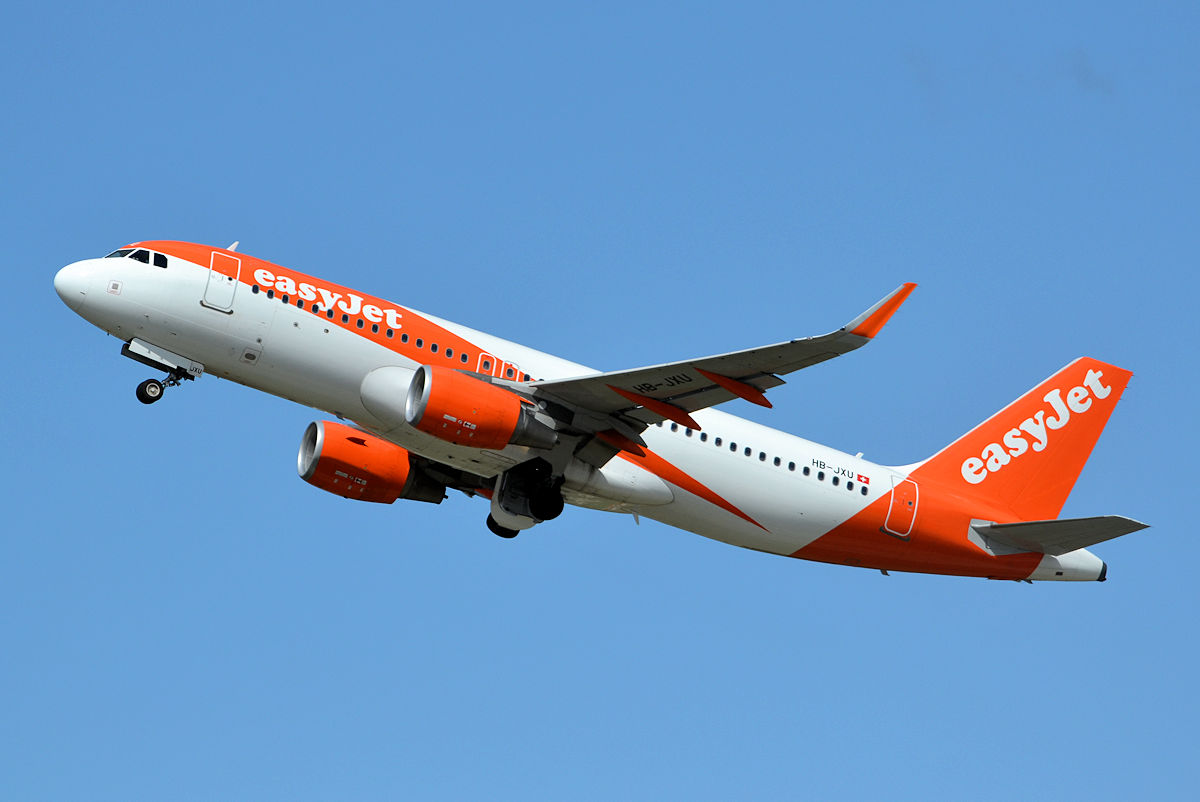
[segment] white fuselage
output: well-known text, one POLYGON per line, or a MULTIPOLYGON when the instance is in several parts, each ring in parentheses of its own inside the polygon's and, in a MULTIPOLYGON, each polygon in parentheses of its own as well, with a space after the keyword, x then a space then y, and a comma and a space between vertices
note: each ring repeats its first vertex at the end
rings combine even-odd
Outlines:
MULTIPOLYGON (((231 314, 202 304, 211 270, 174 257, 166 270, 128 259, 90 259, 70 266, 87 286, 78 314, 121 340, 144 340, 203 364, 205 372, 351 420, 380 435, 385 427, 364 408, 359 392, 364 378, 375 368, 394 365, 415 370, 421 363, 353 331, 243 285, 235 289, 231 314)), ((665 422, 642 433, 650 449, 759 523, 761 527, 675 487, 669 503, 645 504, 584 492, 566 485, 567 502, 603 509, 635 513, 721 541, 778 554, 791 554, 847 519, 892 487, 892 478, 903 474, 824 446, 714 409, 693 413, 704 434, 665 422), (819 465, 825 479, 816 480, 819 465)), ((417 314, 535 378, 550 379, 588 375, 597 371, 568 360, 406 308, 403 314, 417 314)), ((387 430, 386 438, 422 456, 488 477, 528 458, 528 449, 511 445, 501 453, 454 446, 408 426, 387 430)), ((653 475, 616 459, 605 470, 626 482, 660 484, 653 475)))
MULTIPOLYGON (((64 268, 55 279, 56 289, 67 305, 90 322, 126 342, 147 343, 202 365, 205 372, 344 418, 420 456, 478 477, 494 477, 531 458, 531 448, 511 445, 499 451, 455 445, 393 420, 382 420, 364 405, 364 379, 384 367, 402 376, 426 363, 487 374, 494 382, 533 382, 596 375, 590 368, 494 336, 246 257, 211 249, 213 262, 206 264, 189 250, 171 255, 163 268, 130 258, 89 259, 64 268), (234 267, 227 278, 218 273, 218 258, 234 267)), ((649 456, 639 462, 620 454, 598 471, 561 448, 551 459, 565 480, 561 494, 569 504, 636 514, 727 543, 771 553, 807 557, 802 550, 836 529, 844 534, 850 521, 878 545, 860 548, 856 539, 838 552, 813 552, 812 559, 856 565, 989 576, 994 556, 966 543, 952 546, 982 566, 960 567, 955 554, 928 568, 904 555, 896 564, 886 554, 913 529, 918 503, 917 485, 907 478, 915 466, 889 468, 713 409, 692 412, 698 430, 664 421, 642 432, 649 456)), ((1002 576, 1094 579, 1102 569, 1100 561, 1085 552, 1078 567, 1048 556, 1002 576)), ((919 554, 915 541, 907 554, 919 554)))

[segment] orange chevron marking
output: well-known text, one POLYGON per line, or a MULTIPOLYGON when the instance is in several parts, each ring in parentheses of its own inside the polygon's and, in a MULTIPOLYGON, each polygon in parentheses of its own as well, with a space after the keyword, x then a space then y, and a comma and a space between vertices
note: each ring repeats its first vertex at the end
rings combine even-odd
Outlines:
POLYGON ((648 449, 643 449, 645 455, 641 456, 622 451, 618 456, 654 474, 662 479, 719 507, 766 531, 771 531, 712 490, 673 464, 648 449))

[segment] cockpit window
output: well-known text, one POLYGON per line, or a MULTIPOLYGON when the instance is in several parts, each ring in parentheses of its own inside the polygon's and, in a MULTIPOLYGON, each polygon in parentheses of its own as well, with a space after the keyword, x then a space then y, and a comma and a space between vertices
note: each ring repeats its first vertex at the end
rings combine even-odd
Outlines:
POLYGON ((127 249, 119 249, 114 251, 106 256, 105 258, 117 258, 124 257, 131 253, 132 249, 125 248, 127 249))
POLYGON ((131 254, 131 258, 147 264, 149 264, 149 252, 144 249, 140 249, 131 254))
POLYGON ((154 266, 162 268, 167 268, 167 258, 165 255, 158 253, 153 253, 153 262, 154 266))

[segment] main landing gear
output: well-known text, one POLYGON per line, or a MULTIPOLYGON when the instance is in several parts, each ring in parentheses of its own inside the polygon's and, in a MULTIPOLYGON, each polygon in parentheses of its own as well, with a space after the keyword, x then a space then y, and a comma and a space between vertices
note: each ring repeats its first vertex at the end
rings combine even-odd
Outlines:
POLYGON ((500 537, 508 539, 514 538, 518 533, 539 523, 557 518, 564 510, 564 499, 561 493, 563 478, 554 474, 552 467, 545 459, 539 457, 511 468, 497 478, 490 513, 486 521, 489 530, 500 537))
POLYGON ((520 530, 506 528, 500 525, 490 513, 486 521, 486 525, 490 531, 500 537, 508 539, 515 538, 518 534, 520 530))
POLYGON ((167 387, 173 387, 181 385, 184 378, 191 378, 185 375, 181 377, 177 371, 174 371, 162 380, 154 379, 148 379, 138 384, 135 393, 138 400, 145 405, 154 403, 162 398, 167 387))

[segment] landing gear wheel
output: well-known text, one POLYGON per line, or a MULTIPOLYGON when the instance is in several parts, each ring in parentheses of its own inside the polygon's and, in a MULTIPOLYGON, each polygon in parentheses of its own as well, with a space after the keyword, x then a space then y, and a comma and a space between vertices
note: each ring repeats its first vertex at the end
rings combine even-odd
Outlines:
POLYGON ((489 515, 486 522, 487 526, 491 532, 502 538, 510 539, 517 536, 518 530, 509 529, 499 525, 491 515, 489 515))
POLYGON ((144 404, 151 404, 160 399, 164 393, 164 386, 162 382, 156 379, 149 379, 139 384, 136 389, 136 396, 139 401, 144 404))
POLYGON ((529 509, 534 517, 543 521, 555 520, 563 511, 565 502, 560 492, 554 487, 545 487, 531 494, 529 502, 529 509))

